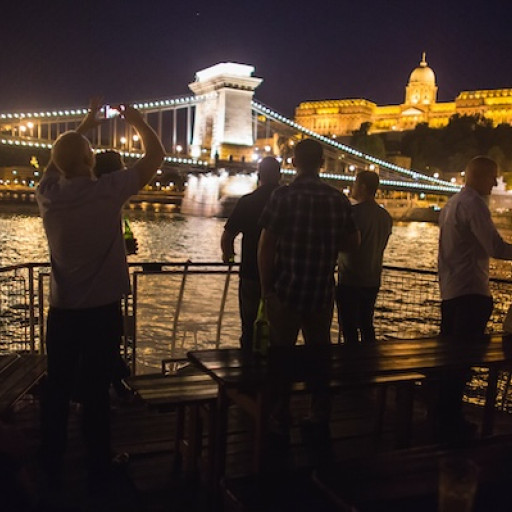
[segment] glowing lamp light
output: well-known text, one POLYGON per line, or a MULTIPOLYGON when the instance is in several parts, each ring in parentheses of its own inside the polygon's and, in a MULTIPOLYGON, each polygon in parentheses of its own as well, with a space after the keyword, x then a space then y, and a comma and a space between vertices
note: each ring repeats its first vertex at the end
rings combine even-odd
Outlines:
POLYGON ((433 174, 433 177, 437 179, 438 177, 439 179, 439 174, 440 173, 436 172, 433 174))
POLYGON ((132 140, 135 142, 139 141, 139 136, 137 135, 133 135, 132 140))
POLYGON ((28 122, 27 125, 28 128, 31 129, 34 127, 34 123, 30 122, 28 122))
POLYGON ((127 140, 126 137, 121 137, 120 139, 120 143, 122 144, 126 144, 127 140))
POLYGON ((456 178, 454 177, 452 177, 450 181, 452 182, 450 183, 455 183, 456 182, 456 178))
POLYGON ((352 164, 349 166, 349 170, 352 172, 356 170, 356 166, 352 164))
POLYGON ((268 145, 266 145, 264 149, 265 149, 266 152, 270 152, 271 151, 271 147, 268 145))
POLYGON ((161 175, 162 174, 162 170, 160 169, 158 169, 156 173, 157 175, 161 175))
POLYGON ((465 171, 461 171, 460 175, 463 176, 465 176, 465 171))
POLYGON ((182 146, 178 144, 177 146, 176 144, 176 151, 177 153, 181 153, 183 149, 183 147, 182 146))
POLYGON ((25 125, 20 125, 19 129, 21 133, 22 131, 23 133, 26 132, 27 128, 25 125))
POLYGON ((369 170, 372 171, 376 170, 375 169, 375 165, 374 164, 370 164, 369 166, 369 170))

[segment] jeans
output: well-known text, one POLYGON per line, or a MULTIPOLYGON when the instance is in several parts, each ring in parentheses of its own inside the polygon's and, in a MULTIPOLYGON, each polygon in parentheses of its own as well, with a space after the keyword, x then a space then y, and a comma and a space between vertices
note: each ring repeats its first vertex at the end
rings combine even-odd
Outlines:
MULTIPOLYGON (((270 326, 270 335, 271 347, 291 347, 295 345, 299 331, 303 333, 305 344, 313 346, 327 345, 331 343, 330 329, 332 321, 333 303, 318 311, 308 312, 300 312, 280 301, 277 296, 273 295, 267 299, 267 309, 270 326)), ((331 403, 328 382, 323 382, 322 375, 316 375, 315 382, 310 385, 312 392, 310 411, 310 418, 316 422, 328 422, 330 415, 331 403)), ((274 390, 275 403, 272 409, 272 416, 277 423, 283 426, 289 424, 289 413, 288 408, 290 393, 289 385, 284 384, 280 386, 276 386, 274 390)))
POLYGON ((249 278, 240 277, 239 282, 239 308, 241 320, 242 333, 240 340, 241 348, 252 352, 252 347, 254 323, 256 319, 261 295, 260 282, 249 278))
POLYGON ((110 440, 110 412, 109 389, 116 360, 119 356, 119 345, 122 332, 122 320, 120 302, 104 306, 79 310, 69 310, 51 307, 48 316, 46 341, 48 357, 48 375, 42 409, 42 421, 43 453, 50 470, 59 470, 66 447, 69 403, 72 398, 78 398, 83 406, 82 426, 87 456, 88 473, 99 474, 108 470, 111 455, 110 440))
POLYGON ((359 342, 359 332, 361 342, 366 343, 375 342, 375 331, 373 323, 375 304, 379 287, 364 287, 348 286, 340 284, 337 288, 338 321, 343 334, 344 342, 348 344, 354 344, 359 342))

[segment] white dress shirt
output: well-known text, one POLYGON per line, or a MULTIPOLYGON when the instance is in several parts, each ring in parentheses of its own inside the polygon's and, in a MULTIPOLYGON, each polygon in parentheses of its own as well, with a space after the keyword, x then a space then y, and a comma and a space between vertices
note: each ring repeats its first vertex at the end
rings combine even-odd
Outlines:
POLYGON ((36 195, 49 244, 51 263, 50 306, 68 309, 79 309, 96 307, 115 302, 130 291, 130 284, 124 242, 121 227, 121 211, 125 202, 139 190, 139 175, 134 169, 122 170, 105 175, 99 181, 85 176, 66 180, 56 169, 49 168, 45 173, 38 187, 36 195))
POLYGON ((506 259, 512 259, 512 245, 505 242, 494 226, 489 209, 483 197, 474 189, 466 186, 449 200, 441 212, 439 221, 440 229, 438 264, 439 281, 442 300, 448 300, 465 295, 474 294, 491 296, 489 285, 489 258, 506 259))

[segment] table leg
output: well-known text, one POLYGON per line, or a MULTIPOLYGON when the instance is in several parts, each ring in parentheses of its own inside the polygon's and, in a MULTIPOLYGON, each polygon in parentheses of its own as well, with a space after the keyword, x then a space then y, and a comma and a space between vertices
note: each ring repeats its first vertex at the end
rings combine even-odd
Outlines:
POLYGON ((494 423, 495 404, 497 395, 497 387, 499 371, 497 367, 490 367, 489 370, 488 382, 486 391, 486 395, 482 428, 482 437, 491 435, 493 431, 494 423))
POLYGON ((253 461, 255 474, 260 474, 264 466, 267 446, 266 439, 267 441, 268 407, 266 397, 264 392, 261 391, 256 395, 255 406, 256 404, 254 417, 255 423, 255 435, 253 461))
POLYGON ((396 393, 396 404, 397 408, 395 440, 395 448, 405 448, 410 446, 412 431, 413 402, 414 396, 415 383, 411 381, 397 384, 396 393))
POLYGON ((228 411, 229 399, 223 386, 219 385, 217 399, 216 418, 214 455, 213 472, 210 481, 213 489, 218 489, 221 478, 225 475, 226 461, 227 435, 228 411))

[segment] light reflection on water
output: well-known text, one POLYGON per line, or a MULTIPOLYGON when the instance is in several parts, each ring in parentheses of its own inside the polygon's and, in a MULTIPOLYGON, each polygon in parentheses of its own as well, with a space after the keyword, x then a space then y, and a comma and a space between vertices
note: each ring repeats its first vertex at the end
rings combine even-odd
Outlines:
MULTIPOLYGON (((159 367, 161 358, 170 356, 173 345, 178 354, 184 354, 187 349, 211 347, 219 340, 222 346, 237 346, 239 329, 237 297, 237 275, 232 275, 222 330, 218 336, 217 325, 219 306, 225 282, 225 276, 188 275, 183 305, 175 332, 173 324, 181 279, 179 275, 143 275, 138 283, 138 300, 137 329, 138 337, 137 354, 138 364, 154 368, 159 367)), ((148 211, 128 211, 132 229, 139 243, 139 254, 128 257, 131 262, 168 261, 219 262, 221 257, 219 243, 225 220, 148 211)), ((48 261, 48 251, 41 220, 36 212, 18 211, 18 213, 0 213, 0 266, 34 261, 43 262, 48 261)), ((436 270, 437 262, 438 227, 434 224, 413 222, 409 223, 395 223, 384 261, 385 265, 436 270)), ((510 277, 511 266, 509 262, 491 262, 496 276, 510 277)), ((393 307, 400 308, 399 299, 392 297, 394 286, 382 292, 390 294, 390 304, 395 303, 393 307)), ((508 225, 499 230, 507 240, 512 240, 512 228, 508 225)), ((411 309, 411 326, 427 319, 412 317, 417 316, 411 309)), ((239 237, 236 252, 239 253, 239 237)))

